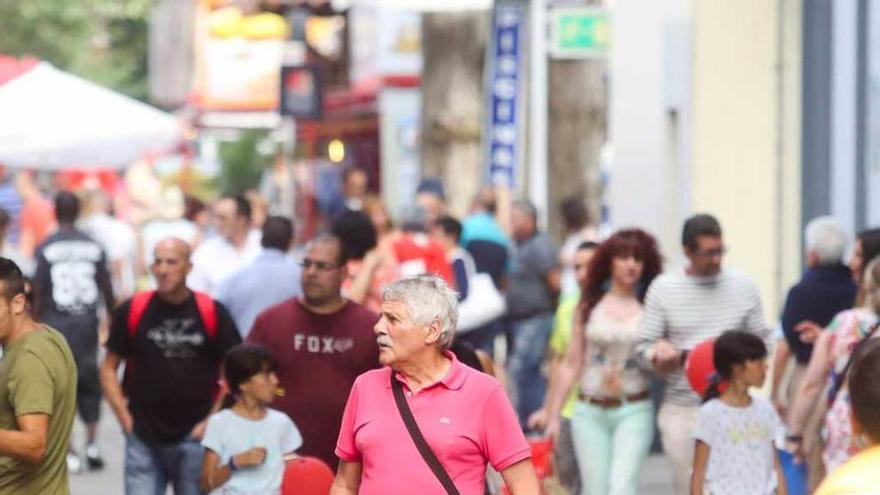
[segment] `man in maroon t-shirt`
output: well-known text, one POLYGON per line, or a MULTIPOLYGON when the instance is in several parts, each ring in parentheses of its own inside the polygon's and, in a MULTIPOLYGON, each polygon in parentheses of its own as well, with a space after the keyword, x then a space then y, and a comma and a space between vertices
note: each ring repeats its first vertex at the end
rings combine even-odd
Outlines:
POLYGON ((322 236, 311 241, 301 262, 302 269, 301 282, 303 295, 299 298, 292 298, 267 309, 257 317, 247 341, 265 346, 273 352, 278 362, 277 375, 285 395, 272 402, 274 407, 288 414, 301 432, 304 442, 299 454, 319 457, 335 469, 338 461, 334 450, 346 401, 355 378, 363 372, 379 367, 378 348, 373 330, 378 315, 341 296, 341 285, 347 274, 344 251, 339 239, 333 236, 322 236))

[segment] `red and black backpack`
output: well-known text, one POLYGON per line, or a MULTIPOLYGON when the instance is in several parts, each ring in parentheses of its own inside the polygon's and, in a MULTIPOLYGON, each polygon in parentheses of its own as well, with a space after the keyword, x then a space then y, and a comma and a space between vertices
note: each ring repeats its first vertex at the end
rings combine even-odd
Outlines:
MULTIPOLYGON (((214 300, 207 294, 197 291, 193 291, 199 313, 204 325, 207 336, 212 339, 217 335, 217 319, 216 306, 214 300)), ((138 292, 132 298, 127 323, 128 334, 131 339, 137 334, 138 327, 149 304, 155 294, 154 290, 138 292)))
MULTIPOLYGON (((197 291, 193 291, 198 311, 203 323, 208 340, 215 338, 217 334, 218 324, 216 306, 215 301, 207 294, 197 291)), ((139 326, 148 306, 156 291, 150 290, 137 293, 132 297, 127 322, 128 339, 133 340, 137 334, 139 326)), ((130 356, 126 360, 126 366, 123 379, 123 388, 127 389, 130 385, 135 366, 130 356)))

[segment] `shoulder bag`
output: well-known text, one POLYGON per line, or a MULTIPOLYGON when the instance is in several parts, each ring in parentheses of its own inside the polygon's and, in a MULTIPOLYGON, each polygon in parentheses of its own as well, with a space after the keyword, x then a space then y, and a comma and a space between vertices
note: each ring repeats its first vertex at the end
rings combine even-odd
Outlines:
POLYGON ((497 289, 491 277, 488 273, 477 272, 473 260, 469 258, 464 258, 468 281, 468 297, 458 303, 458 318, 457 333, 463 333, 473 330, 489 323, 504 315, 507 309, 504 295, 497 289))
POLYGON ((406 401, 401 383, 395 376, 394 370, 391 370, 391 384, 396 404, 402 419, 412 439, 423 459, 438 479, 445 489, 448 495, 460 495, 452 480, 424 438, 416 422, 406 401))

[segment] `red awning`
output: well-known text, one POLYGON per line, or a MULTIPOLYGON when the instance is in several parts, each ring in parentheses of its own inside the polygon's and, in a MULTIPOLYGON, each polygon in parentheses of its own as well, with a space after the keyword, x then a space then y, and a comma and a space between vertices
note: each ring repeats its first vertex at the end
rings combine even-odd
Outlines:
POLYGON ((4 55, 0 54, 0 84, 3 84, 27 72, 33 68, 39 63, 38 59, 30 57, 25 57, 20 59, 12 56, 4 55))

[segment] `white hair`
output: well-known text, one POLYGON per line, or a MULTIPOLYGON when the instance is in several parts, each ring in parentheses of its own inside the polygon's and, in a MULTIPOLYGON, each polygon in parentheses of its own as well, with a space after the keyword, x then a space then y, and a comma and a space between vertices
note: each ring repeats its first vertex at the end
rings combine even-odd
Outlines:
POLYGON ((810 221, 807 225, 804 232, 805 246, 807 252, 813 251, 818 258, 819 264, 828 264, 839 263, 843 258, 848 241, 846 232, 835 219, 829 216, 821 216, 810 221))
POLYGON ((458 309, 458 295, 439 277, 428 275, 420 275, 402 279, 387 285, 383 289, 382 298, 383 302, 395 301, 405 304, 411 320, 415 325, 424 326, 438 321, 441 325, 441 332, 438 343, 443 351, 451 346, 457 325, 458 309))

